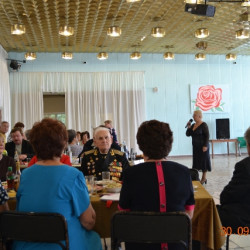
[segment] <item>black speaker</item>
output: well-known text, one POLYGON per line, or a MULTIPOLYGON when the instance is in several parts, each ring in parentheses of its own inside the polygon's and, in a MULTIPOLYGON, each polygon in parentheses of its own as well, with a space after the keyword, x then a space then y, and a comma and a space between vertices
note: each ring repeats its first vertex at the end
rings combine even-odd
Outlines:
POLYGON ((203 16, 213 17, 215 13, 216 7, 211 5, 203 4, 186 4, 185 7, 185 12, 189 12, 189 13, 198 15, 203 16))
POLYGON ((216 119, 216 138, 219 139, 230 139, 230 127, 229 118, 224 118, 226 119, 216 119))

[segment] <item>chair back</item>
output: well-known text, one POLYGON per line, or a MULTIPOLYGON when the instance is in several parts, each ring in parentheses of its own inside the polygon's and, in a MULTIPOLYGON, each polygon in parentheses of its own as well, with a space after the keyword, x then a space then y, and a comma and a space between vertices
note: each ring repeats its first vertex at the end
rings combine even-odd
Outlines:
POLYGON ((148 243, 179 243, 183 245, 187 249, 191 249, 192 242, 191 235, 191 221, 188 215, 183 212, 169 212, 165 213, 155 212, 130 212, 118 211, 113 215, 111 223, 111 250, 117 250, 120 242, 148 243))
POLYGON ((0 214, 0 235, 4 244, 5 244, 10 240, 14 240, 31 242, 56 243, 60 245, 64 249, 69 249, 69 244, 67 226, 66 219, 61 214, 53 213, 44 213, 24 212, 10 211, 6 211, 0 214), (64 241, 64 244, 61 242, 64 241))
POLYGON ((200 181, 199 177, 199 173, 197 169, 191 168, 193 169, 189 169, 192 181, 200 181))
POLYGON ((246 142, 244 137, 239 137, 237 138, 238 140, 239 147, 243 148, 246 147, 246 142))

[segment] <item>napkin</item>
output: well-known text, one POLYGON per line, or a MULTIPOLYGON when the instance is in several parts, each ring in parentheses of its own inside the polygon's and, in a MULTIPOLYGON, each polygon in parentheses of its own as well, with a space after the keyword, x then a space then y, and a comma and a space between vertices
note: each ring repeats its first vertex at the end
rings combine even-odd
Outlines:
POLYGON ((103 195, 100 199, 100 200, 104 200, 104 201, 108 200, 115 201, 119 201, 120 193, 115 193, 111 194, 103 195))

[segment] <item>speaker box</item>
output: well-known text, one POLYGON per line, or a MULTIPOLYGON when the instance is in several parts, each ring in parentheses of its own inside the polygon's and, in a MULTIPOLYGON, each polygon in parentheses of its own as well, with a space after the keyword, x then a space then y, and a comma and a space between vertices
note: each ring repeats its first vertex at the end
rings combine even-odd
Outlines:
POLYGON ((185 12, 189 12, 189 13, 198 15, 203 16, 213 17, 215 13, 216 8, 215 7, 215 6, 208 5, 204 4, 186 4, 185 7, 185 12))
POLYGON ((224 118, 226 119, 216 119, 216 138, 219 139, 230 139, 230 127, 229 118, 224 118))

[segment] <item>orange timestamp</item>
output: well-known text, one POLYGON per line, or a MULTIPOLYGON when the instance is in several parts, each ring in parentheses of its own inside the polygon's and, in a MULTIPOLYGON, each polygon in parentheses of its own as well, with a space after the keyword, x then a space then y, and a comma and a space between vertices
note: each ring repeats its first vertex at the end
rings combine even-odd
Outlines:
POLYGON ((249 227, 238 227, 236 232, 233 233, 232 227, 221 227, 221 234, 222 236, 226 236, 228 235, 230 236, 232 234, 236 234, 242 236, 240 235, 245 235, 245 236, 250 234, 250 230, 249 227))

